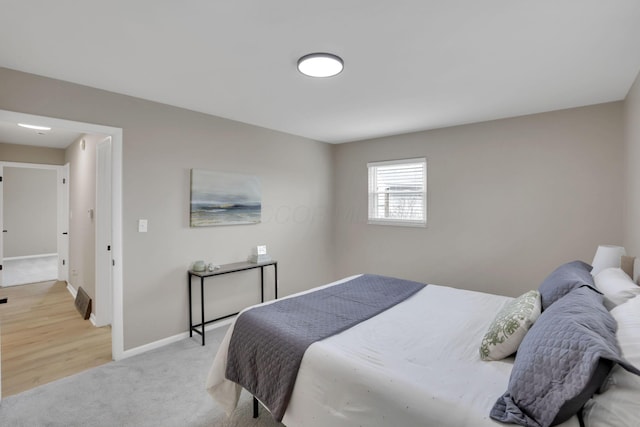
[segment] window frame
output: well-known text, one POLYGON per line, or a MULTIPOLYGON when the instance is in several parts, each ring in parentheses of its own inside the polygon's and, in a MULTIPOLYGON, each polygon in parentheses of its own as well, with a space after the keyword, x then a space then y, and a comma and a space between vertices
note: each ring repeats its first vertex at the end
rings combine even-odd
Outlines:
POLYGON ((413 158, 383 161, 367 162, 368 178, 368 206, 367 223, 374 225, 384 225, 413 227, 426 227, 428 215, 427 208, 428 205, 427 200, 427 161, 426 157, 413 158), (422 208, 423 218, 419 219, 386 218, 378 217, 376 212, 378 208, 376 202, 380 194, 392 194, 394 193, 377 191, 374 187, 377 177, 377 168, 382 166, 405 165, 411 164, 419 164, 422 168, 422 188, 418 191, 422 193, 422 208))

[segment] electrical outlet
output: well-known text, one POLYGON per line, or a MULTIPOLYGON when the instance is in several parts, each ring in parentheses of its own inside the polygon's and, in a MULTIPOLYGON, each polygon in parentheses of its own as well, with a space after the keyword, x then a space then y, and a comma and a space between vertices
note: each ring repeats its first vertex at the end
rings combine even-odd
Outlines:
POLYGON ((138 232, 147 232, 148 228, 148 223, 147 219, 139 219, 138 222, 138 232))

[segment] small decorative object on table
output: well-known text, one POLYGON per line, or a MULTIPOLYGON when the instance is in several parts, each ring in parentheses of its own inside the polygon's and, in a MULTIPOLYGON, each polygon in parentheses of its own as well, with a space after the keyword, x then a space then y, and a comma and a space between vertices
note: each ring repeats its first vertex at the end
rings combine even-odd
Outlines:
POLYGON ((206 267, 205 262, 201 260, 200 260, 193 262, 192 270, 194 271, 201 272, 205 271, 206 267))
POLYGON ((266 245, 260 245, 252 248, 252 254, 248 260, 253 263, 257 263, 270 262, 271 258, 267 253, 267 249, 266 245))

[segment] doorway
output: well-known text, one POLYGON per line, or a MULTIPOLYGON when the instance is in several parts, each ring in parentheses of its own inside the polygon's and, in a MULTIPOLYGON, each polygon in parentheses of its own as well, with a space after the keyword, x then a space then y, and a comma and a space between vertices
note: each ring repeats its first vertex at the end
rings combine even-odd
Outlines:
MULTIPOLYGON (((107 228, 106 235, 109 242, 109 251, 96 251, 96 256, 108 257, 108 263, 110 267, 109 289, 107 294, 110 301, 107 318, 111 321, 112 343, 112 359, 117 360, 122 359, 124 351, 123 334, 122 267, 122 129, 98 125, 19 113, 4 110, 0 110, 0 121, 18 123, 36 123, 56 129, 72 130, 84 134, 103 135, 109 139, 109 147, 102 149, 110 151, 108 158, 102 160, 104 169, 108 170, 109 174, 103 174, 97 177, 102 182, 96 184, 98 188, 104 188, 104 179, 108 180, 108 186, 111 190, 110 205, 102 203, 100 207, 96 206, 95 217, 110 217, 111 224, 107 228)), ((104 259, 96 260, 96 266, 101 260, 103 265, 107 264, 104 259)))
POLYGON ((0 161, 0 176, 2 180, 0 188, 0 222, 3 231, 0 248, 0 259, 2 266, 0 273, 0 286, 5 287, 52 280, 66 280, 64 267, 69 256, 67 250, 68 212, 66 188, 57 184, 63 178, 69 166, 8 162, 0 161))

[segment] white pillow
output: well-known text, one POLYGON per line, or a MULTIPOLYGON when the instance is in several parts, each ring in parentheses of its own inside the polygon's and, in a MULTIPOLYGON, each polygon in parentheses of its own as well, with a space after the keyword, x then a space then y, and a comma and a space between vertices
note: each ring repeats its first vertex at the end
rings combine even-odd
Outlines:
POLYGON ((481 343, 480 350, 480 356, 482 360, 490 361, 503 359, 516 352, 525 335, 529 329, 541 314, 541 301, 540 294, 537 290, 532 290, 508 302, 498 313, 489 327, 481 343))
POLYGON ((585 427, 636 427, 640 426, 640 415, 638 397, 640 394, 640 377, 626 371, 619 366, 615 366, 612 372, 611 383, 609 388, 605 393, 597 395, 586 403, 584 408, 583 415, 585 423, 585 427))
MULTIPOLYGON (((640 426, 640 415, 638 399, 640 395, 640 377, 630 373, 617 365, 612 372, 609 389, 605 393, 597 395, 585 405, 584 415, 586 427, 635 427, 640 426)), ((640 297, 635 297, 611 310, 611 314, 618 323, 617 338, 624 358, 633 365, 640 368, 640 297)))
POLYGON ((635 297, 620 305, 612 309, 610 313, 617 322, 618 326, 616 334, 622 353, 623 357, 633 365, 640 368, 640 297, 635 297))
POLYGON ((595 285, 598 290, 604 294, 605 298, 605 305, 610 310, 614 307, 625 302, 630 299, 640 295, 640 288, 621 268, 608 268, 598 273, 594 278, 595 285))

